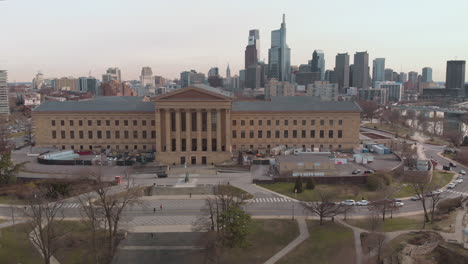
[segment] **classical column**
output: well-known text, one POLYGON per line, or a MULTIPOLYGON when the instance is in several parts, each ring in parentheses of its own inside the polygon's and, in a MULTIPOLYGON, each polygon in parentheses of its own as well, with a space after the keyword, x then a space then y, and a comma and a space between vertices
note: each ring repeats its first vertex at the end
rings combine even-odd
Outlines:
POLYGON ((216 125, 217 129, 216 133, 217 133, 216 139, 217 143, 216 148, 217 146, 217 152, 221 152, 222 150, 221 146, 222 148, 221 130, 221 109, 217 109, 216 112, 216 125))
POLYGON ((170 152, 172 151, 171 142, 171 113, 169 109, 166 109, 165 112, 165 129, 166 147, 166 152, 170 152))
MULTIPOLYGON (((187 152, 190 152, 191 150, 191 135, 192 125, 191 118, 192 114, 190 109, 189 108, 186 112, 186 148, 187 152)), ((188 164, 188 161, 187 162, 188 164)))
POLYGON ((231 127, 230 110, 226 108, 225 113, 225 139, 226 145, 225 143, 226 150, 227 152, 231 152, 231 138, 232 134, 231 127))
POLYGON ((175 115, 176 123, 176 132, 175 130, 176 138, 176 150, 177 152, 181 152, 181 132, 182 134, 181 127, 181 109, 176 109, 175 115))
POLYGON ((212 151, 212 128, 211 124, 212 114, 211 109, 208 109, 207 112, 207 151, 212 151))
POLYGON ((202 111, 201 109, 197 109, 196 111, 197 119, 197 150, 198 152, 202 151, 202 111))
POLYGON ((155 121, 155 127, 151 128, 156 130, 156 150, 158 154, 162 152, 162 148, 163 142, 162 143, 161 122, 161 112, 158 108, 158 110, 156 110, 155 121))

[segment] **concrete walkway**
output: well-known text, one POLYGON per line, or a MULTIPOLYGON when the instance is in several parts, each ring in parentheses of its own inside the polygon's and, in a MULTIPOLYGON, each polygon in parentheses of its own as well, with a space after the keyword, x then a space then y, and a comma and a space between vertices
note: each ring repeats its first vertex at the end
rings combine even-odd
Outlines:
POLYGON ((351 225, 340 219, 337 219, 337 222, 344 226, 349 228, 353 231, 355 248, 356 260, 356 264, 362 264, 364 259, 361 241, 361 239, 360 237, 362 232, 368 232, 368 231, 351 225))
POLYGON ((287 254, 304 241, 309 237, 309 234, 307 224, 305 220, 305 217, 299 217, 301 218, 297 218, 300 233, 299 236, 280 251, 273 256, 264 263, 267 264, 273 264, 275 263, 287 254))

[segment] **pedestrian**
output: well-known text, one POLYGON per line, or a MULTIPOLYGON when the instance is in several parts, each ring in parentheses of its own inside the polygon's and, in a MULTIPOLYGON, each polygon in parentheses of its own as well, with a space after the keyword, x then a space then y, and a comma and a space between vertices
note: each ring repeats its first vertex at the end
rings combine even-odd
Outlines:
POLYGON ((189 197, 190 195, 190 199, 192 197, 192 193, 190 191, 189 197))
POLYGON ((334 222, 334 217, 332 217, 332 222, 334 222))
POLYGON ((163 207, 161 203, 160 208, 161 212, 163 207))
POLYGON ((156 212, 156 208, 153 208, 153 212, 155 213, 156 212))
POLYGON ((154 234, 152 232, 151 234, 151 238, 154 238, 154 234))

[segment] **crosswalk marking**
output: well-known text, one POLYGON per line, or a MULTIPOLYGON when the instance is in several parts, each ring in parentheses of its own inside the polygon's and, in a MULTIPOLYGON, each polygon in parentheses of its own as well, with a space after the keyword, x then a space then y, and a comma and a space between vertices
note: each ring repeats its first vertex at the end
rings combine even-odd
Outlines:
POLYGON ((447 191, 452 193, 461 195, 466 196, 468 196, 468 193, 457 191, 451 190, 447 190, 447 191))
POLYGON ((249 200, 249 202, 254 203, 266 203, 283 202, 293 202, 293 200, 285 198, 271 197, 269 198, 256 198, 249 200))

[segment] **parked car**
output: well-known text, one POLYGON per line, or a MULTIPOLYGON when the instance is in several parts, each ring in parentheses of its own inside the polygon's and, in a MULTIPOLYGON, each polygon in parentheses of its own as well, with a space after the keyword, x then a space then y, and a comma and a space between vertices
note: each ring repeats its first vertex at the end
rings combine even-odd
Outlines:
POLYGON ((363 172, 365 173, 363 174, 371 174, 375 172, 374 170, 367 170, 363 172))
POLYGON ((344 200, 346 201, 342 201, 341 204, 344 205, 348 206, 352 206, 356 205, 356 204, 355 200, 344 200))
POLYGON ((394 199, 393 201, 394 205, 398 207, 402 207, 404 204, 402 200, 398 199, 394 199))
POLYGON ((457 179, 456 182, 458 183, 462 183, 463 181, 463 179, 457 179))
POLYGON ((455 183, 450 183, 449 185, 448 183, 447 189, 454 189, 456 185, 455 183))
POLYGON ((464 170, 460 170, 460 172, 459 173, 463 175, 467 174, 466 173, 464 170))
POLYGON ((455 167, 453 168, 457 167, 457 165, 451 162, 449 164, 450 167, 455 167))
POLYGON ((411 198, 412 201, 416 201, 421 200, 421 196, 420 195, 416 195, 412 197, 411 198))
POLYGON ((369 201, 365 200, 360 200, 362 201, 358 201, 356 204, 359 206, 368 206, 369 205, 369 201))
POLYGON ((447 171, 451 171, 451 167, 449 166, 443 166, 443 170, 447 171))
POLYGON ((168 177, 168 174, 164 172, 159 172, 158 174, 157 172, 157 177, 160 178, 164 178, 168 177))
POLYGON ((358 169, 357 169, 353 171, 352 174, 359 174, 361 171, 358 169))

